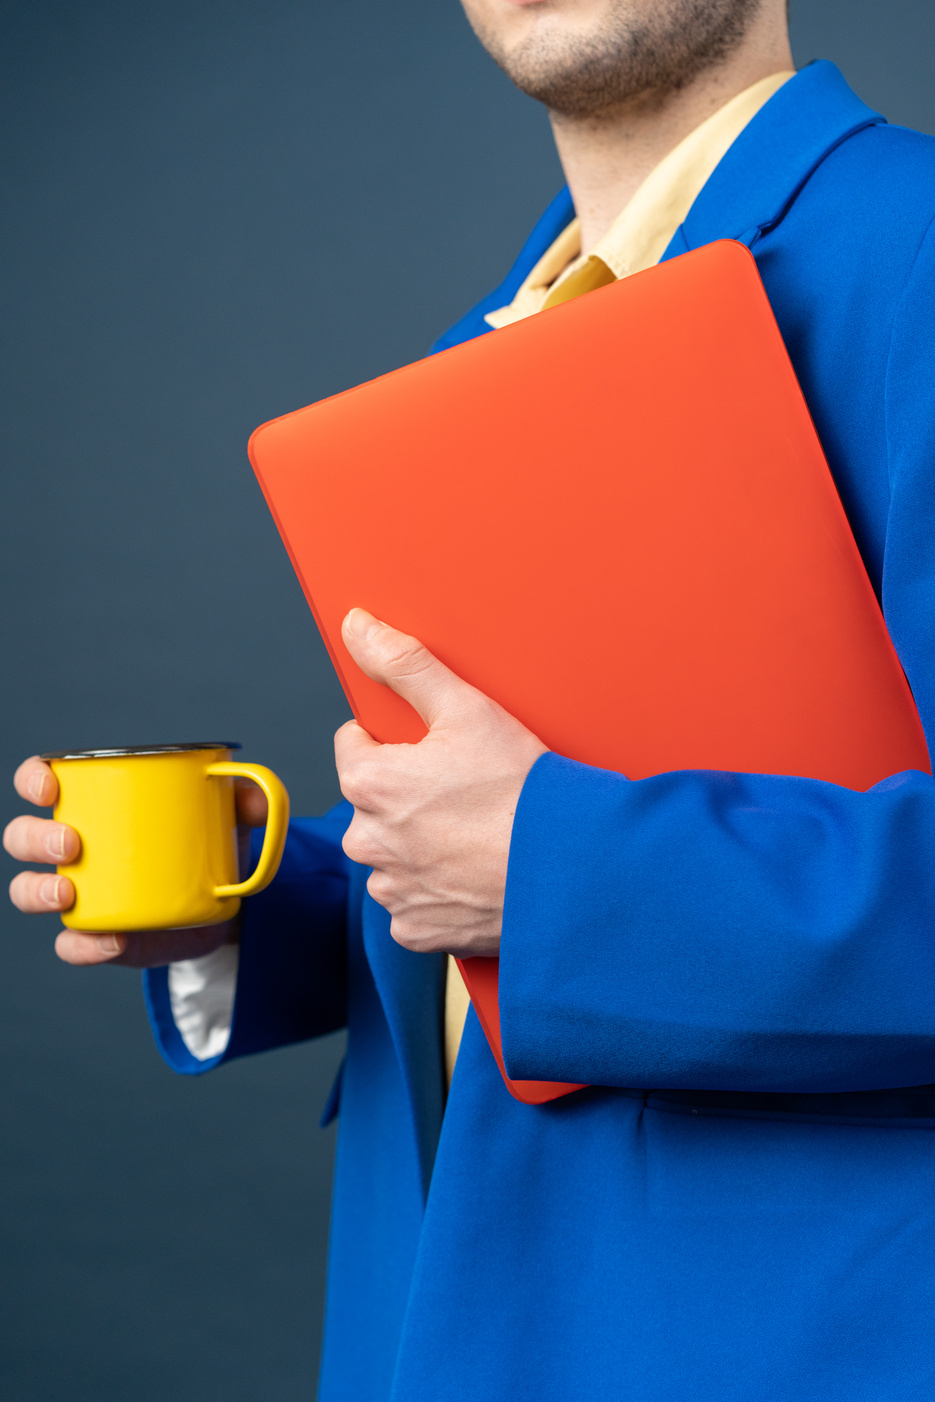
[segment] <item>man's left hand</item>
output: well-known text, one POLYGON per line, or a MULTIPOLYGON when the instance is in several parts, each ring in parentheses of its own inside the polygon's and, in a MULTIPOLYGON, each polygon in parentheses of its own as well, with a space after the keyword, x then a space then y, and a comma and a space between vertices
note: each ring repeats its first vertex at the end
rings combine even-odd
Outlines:
POLYGON ((419 713, 429 732, 418 744, 381 745, 353 720, 339 729, 334 742, 342 792, 356 810, 344 839, 344 850, 352 860, 374 868, 367 885, 371 895, 392 914, 391 934, 402 946, 417 952, 446 951, 463 957, 498 954, 511 832, 517 802, 529 770, 548 747, 500 706, 456 676, 416 640, 384 624, 362 609, 351 610, 344 622, 342 636, 353 658, 368 676, 391 687, 419 713))

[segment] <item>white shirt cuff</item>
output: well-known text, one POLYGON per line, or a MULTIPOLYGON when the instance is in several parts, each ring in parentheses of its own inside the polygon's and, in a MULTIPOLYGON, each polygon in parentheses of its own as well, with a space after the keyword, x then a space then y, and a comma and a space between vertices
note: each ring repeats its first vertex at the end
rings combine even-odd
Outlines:
POLYGON ((191 1054, 198 1060, 206 1060, 221 1055, 226 1049, 229 1042, 239 962, 239 945, 225 944, 205 956, 170 964, 168 975, 168 987, 172 1014, 184 1043, 191 1054))

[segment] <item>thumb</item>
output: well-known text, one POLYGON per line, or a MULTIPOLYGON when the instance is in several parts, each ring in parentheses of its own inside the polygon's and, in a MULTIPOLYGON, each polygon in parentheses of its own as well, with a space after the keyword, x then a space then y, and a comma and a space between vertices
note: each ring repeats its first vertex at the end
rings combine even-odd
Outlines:
POLYGON ((467 696, 474 690, 437 659, 418 640, 383 623, 361 608, 353 608, 345 618, 342 627, 343 639, 353 659, 367 676, 390 687, 414 708, 429 728, 451 719, 460 711, 467 696))

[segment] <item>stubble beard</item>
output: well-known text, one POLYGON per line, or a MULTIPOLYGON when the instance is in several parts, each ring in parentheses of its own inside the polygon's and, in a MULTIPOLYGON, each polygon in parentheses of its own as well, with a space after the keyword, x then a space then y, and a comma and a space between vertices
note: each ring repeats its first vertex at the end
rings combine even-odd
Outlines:
POLYGON ((595 117, 639 100, 660 100, 690 83, 699 73, 720 63, 740 44, 761 7, 762 0, 661 0, 649 15, 635 14, 634 0, 614 0, 601 26, 589 34, 570 34, 544 30, 506 54, 497 38, 475 22, 476 33, 492 57, 522 91, 544 104, 553 113, 570 118, 595 117))

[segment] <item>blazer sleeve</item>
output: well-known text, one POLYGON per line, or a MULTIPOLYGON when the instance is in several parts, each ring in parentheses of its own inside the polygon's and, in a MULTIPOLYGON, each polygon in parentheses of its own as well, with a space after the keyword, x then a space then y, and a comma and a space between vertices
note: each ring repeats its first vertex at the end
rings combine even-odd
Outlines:
MULTIPOLYGON (((171 1067, 182 1074, 200 1074, 234 1058, 313 1038, 343 1027, 346 1021, 347 987, 346 937, 350 866, 340 843, 352 815, 351 806, 343 802, 321 819, 294 819, 290 824, 285 850, 276 878, 262 893, 244 900, 237 981, 229 1042, 222 1055, 200 1060, 188 1050, 173 1019, 169 995, 167 967, 144 971, 144 991, 149 1017, 161 1053, 171 1067)), ((256 832, 253 839, 254 859, 258 854, 263 832, 256 832)))
MULTIPOLYGON (((549 754, 533 767, 518 805, 510 854, 500 965, 500 1008, 505 1061, 510 1076, 646 1088, 809 1093, 882 1089, 935 1083, 935 782, 928 773, 901 773, 862 793, 800 778, 692 771, 666 774, 636 782, 549 754)), ((924 239, 896 310, 890 346, 885 411, 890 494, 883 587, 884 612, 932 746, 935 718, 935 252, 931 233, 924 239)))

